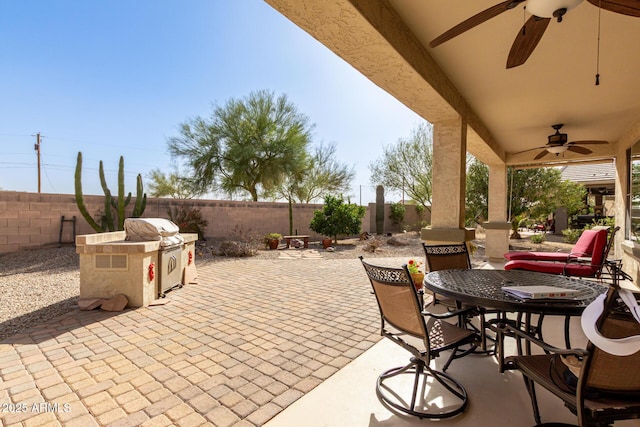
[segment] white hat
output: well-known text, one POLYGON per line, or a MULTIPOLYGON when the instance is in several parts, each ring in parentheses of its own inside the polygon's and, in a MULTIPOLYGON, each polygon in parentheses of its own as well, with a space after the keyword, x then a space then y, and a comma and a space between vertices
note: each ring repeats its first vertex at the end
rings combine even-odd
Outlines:
MULTIPOLYGON (((628 356, 640 351, 640 335, 633 336, 617 339, 608 338, 601 335, 597 328, 596 324, 598 319, 604 310, 604 303, 606 298, 606 294, 602 294, 586 307, 581 317, 581 323, 583 331, 589 340, 598 348, 610 354, 618 356, 628 356)), ((618 292, 621 298, 630 310, 635 319, 640 323, 640 308, 632 292, 625 289, 619 289, 618 292)))

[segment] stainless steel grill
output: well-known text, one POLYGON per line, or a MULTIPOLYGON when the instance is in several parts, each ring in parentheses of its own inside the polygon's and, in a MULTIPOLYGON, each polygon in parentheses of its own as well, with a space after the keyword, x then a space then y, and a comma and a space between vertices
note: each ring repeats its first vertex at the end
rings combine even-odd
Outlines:
POLYGON ((179 227, 171 221, 161 218, 127 218, 124 225, 127 241, 160 241, 160 246, 158 257, 158 266, 157 291, 159 297, 164 297, 167 292, 176 287, 182 287, 182 252, 184 240, 179 233, 179 227))

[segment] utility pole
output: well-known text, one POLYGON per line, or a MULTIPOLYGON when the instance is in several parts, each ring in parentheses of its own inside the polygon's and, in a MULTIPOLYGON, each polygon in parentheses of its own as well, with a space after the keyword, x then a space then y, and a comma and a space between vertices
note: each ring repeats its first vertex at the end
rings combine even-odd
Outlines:
POLYGON ((34 149, 37 153, 37 161, 38 181, 38 193, 41 193, 41 170, 40 151, 41 135, 39 131, 35 136, 36 136, 37 140, 36 144, 34 145, 34 149))

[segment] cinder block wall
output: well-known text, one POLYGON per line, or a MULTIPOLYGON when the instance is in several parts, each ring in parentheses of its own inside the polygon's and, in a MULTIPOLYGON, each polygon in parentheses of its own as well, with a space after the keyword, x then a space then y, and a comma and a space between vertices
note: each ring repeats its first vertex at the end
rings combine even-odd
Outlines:
MULTIPOLYGON (((0 253, 45 246, 57 246, 59 241, 62 215, 66 220, 76 216, 76 235, 95 233, 79 212, 73 195, 28 193, 22 192, 0 191, 0 253)), ((149 198, 143 217, 169 218, 168 208, 183 205, 198 208, 208 223, 204 237, 227 237, 237 226, 242 232, 262 236, 268 233, 275 232, 285 235, 289 234, 289 214, 287 203, 254 202, 207 200, 180 200, 160 198, 149 198)), ((293 233, 310 235, 312 240, 319 240, 323 237, 308 229, 314 211, 322 208, 322 204, 293 204, 293 233)), ((362 231, 375 233, 375 204, 370 204, 362 223, 362 231)), ((94 196, 86 195, 84 200, 90 212, 95 213, 103 209, 104 196, 94 196)), ((390 209, 388 204, 385 208, 385 232, 400 232, 402 227, 392 225, 389 219, 390 209)), ((64 222, 62 242, 73 242, 72 223, 64 222)), ((415 224, 420 220, 415 213, 415 209, 408 207, 404 223, 415 224)), ((132 200, 129 206, 129 215, 136 200, 132 200)))

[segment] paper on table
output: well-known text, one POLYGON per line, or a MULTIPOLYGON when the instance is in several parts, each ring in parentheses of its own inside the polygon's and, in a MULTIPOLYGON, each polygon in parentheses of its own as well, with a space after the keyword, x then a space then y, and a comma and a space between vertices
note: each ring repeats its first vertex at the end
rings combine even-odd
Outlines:
POLYGON ((533 286, 503 286, 502 290, 517 297, 525 299, 570 299, 581 292, 577 290, 544 285, 535 285, 533 286))

